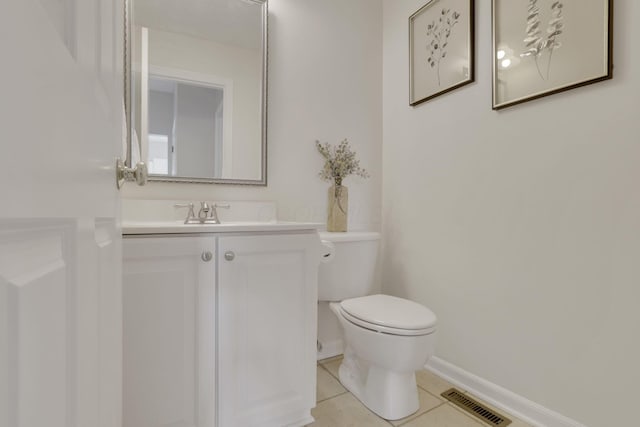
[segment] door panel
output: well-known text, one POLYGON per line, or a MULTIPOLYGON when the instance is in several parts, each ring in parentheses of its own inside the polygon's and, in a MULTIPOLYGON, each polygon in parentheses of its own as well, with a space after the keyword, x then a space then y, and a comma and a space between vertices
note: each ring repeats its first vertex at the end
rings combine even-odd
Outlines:
POLYGON ((74 35, 73 41, 77 55, 73 56, 47 12, 38 0, 6 0, 0 8, 0 52, 9 66, 0 67, 0 124, 2 129, 0 165, 3 175, 0 185, 0 194, 7 198, 0 211, 0 217, 22 218, 26 217, 115 218, 119 211, 114 176, 115 157, 122 154, 123 113, 122 78, 122 5, 114 0, 106 0, 114 9, 112 26, 95 25, 100 17, 97 0, 73 1, 75 19, 66 22, 75 26, 66 29, 74 35), (99 46, 105 46, 114 65, 100 67, 97 58, 99 46))
POLYGON ((74 20, 75 0, 39 0, 42 6, 48 14, 50 23, 53 25, 60 39, 67 47, 70 53, 75 57, 75 34, 71 30, 74 26, 74 20))
POLYGON ((0 7, 0 54, 7 62, 0 70, 0 144, 1 148, 0 211, 0 427, 120 427, 121 324, 121 263, 119 217, 120 205, 114 177, 115 158, 122 151, 122 4, 114 0, 5 0, 0 7))
POLYGON ((76 320, 74 314, 75 305, 74 296, 76 288, 73 278, 74 228, 72 223, 59 220, 56 226, 50 221, 23 221, 9 225, 5 223, 0 230, 0 291, 6 309, 3 313, 0 329, 5 351, 2 376, 6 379, 5 400, 1 413, 6 415, 4 426, 28 426, 47 425, 62 427, 73 425, 75 390, 74 352, 75 336, 73 326, 76 320))
POLYGON ((98 358, 99 368, 99 415, 98 427, 121 427, 122 383, 121 361, 122 357, 122 293, 121 284, 122 272, 121 267, 122 259, 120 231, 113 219, 103 218, 95 221, 94 235, 92 245, 96 252, 96 267, 93 273, 99 292, 97 296, 100 307, 97 317, 100 339, 98 358))

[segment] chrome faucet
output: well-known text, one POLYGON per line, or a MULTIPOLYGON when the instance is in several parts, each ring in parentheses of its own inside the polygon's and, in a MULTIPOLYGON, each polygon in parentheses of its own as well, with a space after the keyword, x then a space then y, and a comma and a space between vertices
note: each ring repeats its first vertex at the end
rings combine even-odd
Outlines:
POLYGON ((174 207, 179 208, 189 208, 184 224, 220 224, 220 222, 216 208, 230 208, 230 204, 215 204, 217 203, 210 204, 209 202, 203 201, 197 216, 195 214, 193 201, 187 204, 175 204, 174 207))
MULTIPOLYGON (((211 210, 211 208, 207 202, 206 201, 204 202, 199 202, 201 203, 201 207, 198 213, 198 218, 201 223, 204 223, 209 217, 209 213, 211 210)), ((213 208, 214 210, 215 212, 215 208, 213 208)))

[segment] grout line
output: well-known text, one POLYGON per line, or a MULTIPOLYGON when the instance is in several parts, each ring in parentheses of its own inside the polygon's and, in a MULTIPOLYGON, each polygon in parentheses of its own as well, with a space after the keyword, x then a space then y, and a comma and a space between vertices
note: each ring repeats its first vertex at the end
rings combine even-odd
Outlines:
MULTIPOLYGON (((349 394, 360 403, 364 409, 370 413, 375 417, 380 420, 381 420, 387 424, 392 427, 395 427, 391 422, 387 420, 382 418, 375 413, 365 405, 354 395, 345 388, 346 391, 344 392, 339 395, 333 396, 332 398, 323 400, 324 401, 332 399, 341 396, 345 394, 349 394)), ((319 403, 321 402, 317 402, 316 405, 319 403)))
POLYGON ((342 383, 340 381, 339 376, 334 375, 329 369, 324 366, 321 367, 332 377, 336 380, 342 385, 342 383))
POLYGON ((440 401, 444 403, 448 402, 447 401, 447 400, 440 395, 435 394, 424 387, 423 387, 418 384, 417 383, 417 387, 427 393, 436 398, 440 401))
POLYGON ((400 427, 405 425, 424 416, 429 413, 442 406, 446 404, 446 402, 441 401, 441 403, 436 406, 413 418, 411 418, 398 425, 397 427, 400 427))
POLYGON ((320 364, 318 364, 317 367, 322 369, 330 374, 331 374, 325 367, 320 364))
POLYGON ((370 413, 375 417, 380 420, 381 420, 391 426, 394 427, 392 423, 388 420, 385 419, 381 417, 375 413, 360 401, 357 397, 353 396, 362 406, 362 407, 370 413))
POLYGON ((316 402, 316 406, 320 403, 325 402, 332 399, 339 397, 345 394, 349 393, 349 391, 345 390, 345 391, 330 397, 317 401, 316 402))
MULTIPOLYGON (((336 380, 342 385, 340 382, 339 377, 335 376, 329 369, 323 366, 322 365, 322 369, 326 372, 333 378, 336 380)), ((320 365, 319 366, 320 368, 320 365)))
POLYGON ((323 359, 318 361, 318 364, 324 364, 331 363, 338 360, 342 360, 343 358, 342 354, 337 356, 334 356, 329 358, 323 359))

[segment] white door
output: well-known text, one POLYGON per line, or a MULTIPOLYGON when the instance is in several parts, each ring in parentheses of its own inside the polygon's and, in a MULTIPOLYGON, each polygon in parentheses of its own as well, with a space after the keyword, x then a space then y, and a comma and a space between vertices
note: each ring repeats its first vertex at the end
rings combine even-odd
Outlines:
POLYGON ((0 384, 0 427, 119 427, 121 423, 121 242, 119 224, 119 205, 114 176, 114 159, 122 152, 122 52, 123 6, 117 0, 1 0, 0 5, 0 384))

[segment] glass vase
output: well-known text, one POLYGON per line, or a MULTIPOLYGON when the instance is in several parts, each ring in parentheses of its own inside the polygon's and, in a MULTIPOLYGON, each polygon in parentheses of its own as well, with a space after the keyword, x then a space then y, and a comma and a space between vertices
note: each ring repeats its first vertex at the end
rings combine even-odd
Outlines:
POLYGON ((332 185, 328 191, 328 208, 327 231, 334 232, 347 232, 348 208, 348 187, 341 185, 332 185))

